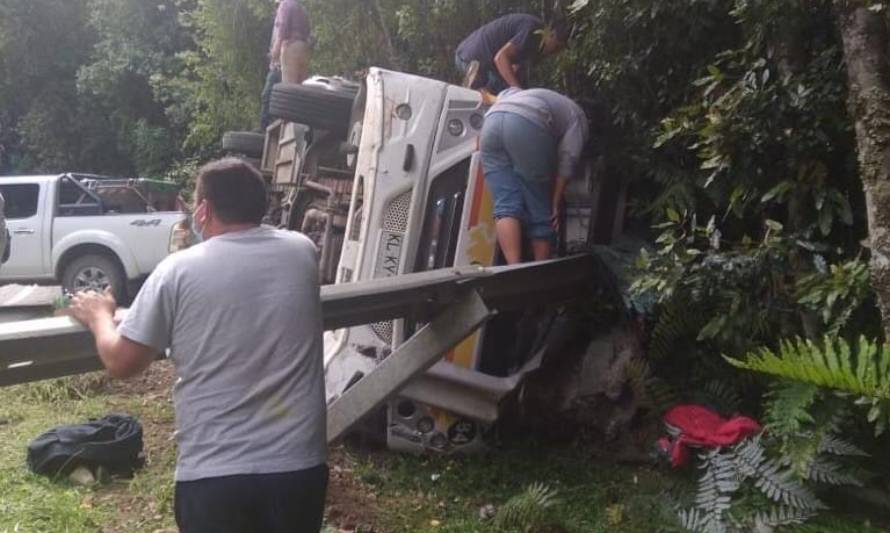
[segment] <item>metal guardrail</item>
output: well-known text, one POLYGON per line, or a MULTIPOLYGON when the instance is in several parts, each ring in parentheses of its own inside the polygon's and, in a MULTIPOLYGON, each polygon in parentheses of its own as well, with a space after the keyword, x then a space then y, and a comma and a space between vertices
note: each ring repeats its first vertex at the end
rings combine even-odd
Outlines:
MULTIPOLYGON (((556 304, 572 300, 581 295, 595 265, 594 258, 588 255, 578 255, 562 259, 500 267, 466 267, 415 273, 370 281, 323 286, 321 295, 325 329, 329 330, 398 318, 405 318, 427 321, 463 298, 470 291, 476 291, 488 309, 509 310, 544 304, 556 304)), ((97 356, 92 335, 76 321, 67 316, 0 324, 0 386, 4 386, 99 370, 102 366, 97 356)))

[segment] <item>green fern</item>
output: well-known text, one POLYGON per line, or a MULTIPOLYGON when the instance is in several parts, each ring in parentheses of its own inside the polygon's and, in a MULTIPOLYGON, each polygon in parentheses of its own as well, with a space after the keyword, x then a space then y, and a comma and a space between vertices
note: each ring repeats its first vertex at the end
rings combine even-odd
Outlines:
POLYGON ((797 339, 781 341, 778 353, 766 348, 750 353, 744 361, 725 357, 728 362, 736 367, 769 374, 861 397, 855 403, 867 407, 867 420, 875 425, 875 433, 880 436, 890 425, 890 346, 882 346, 861 336, 855 349, 844 339, 826 338, 821 345, 808 340, 797 339))
POLYGON ((826 338, 822 345, 798 338, 781 342, 778 354, 767 348, 749 354, 744 361, 724 357, 728 362, 736 367, 760 372, 840 391, 883 400, 890 400, 890 347, 881 347, 861 336, 856 351, 845 340, 826 338))
POLYGON ((671 387, 663 380, 653 375, 648 362, 639 358, 634 358, 626 364, 624 370, 625 378, 634 393, 635 397, 639 399, 641 405, 649 408, 657 414, 663 412, 676 403, 676 395, 671 387))
POLYGON ((511 498, 499 509, 494 518, 494 525, 497 530, 502 531, 529 533, 534 533, 550 530, 553 524, 552 510, 559 503, 557 491, 540 482, 531 485, 523 492, 511 498))
POLYGON ((657 362, 669 357, 677 350, 680 343, 687 339, 694 339, 698 334, 702 326, 707 320, 700 304, 691 304, 688 298, 677 296, 667 301, 663 302, 659 307, 655 324, 650 337, 648 352, 648 356, 650 360, 657 362))
POLYGON ((805 426, 816 422, 809 410, 819 396, 820 389, 816 386, 808 383, 796 382, 781 382, 773 386, 767 396, 767 402, 764 417, 765 428, 773 435, 792 435, 800 433, 805 426))
POLYGON ((730 382, 718 379, 712 379, 706 383, 695 395, 695 399, 700 403, 707 405, 724 414, 734 414, 739 411, 742 401, 742 396, 737 386, 730 382))

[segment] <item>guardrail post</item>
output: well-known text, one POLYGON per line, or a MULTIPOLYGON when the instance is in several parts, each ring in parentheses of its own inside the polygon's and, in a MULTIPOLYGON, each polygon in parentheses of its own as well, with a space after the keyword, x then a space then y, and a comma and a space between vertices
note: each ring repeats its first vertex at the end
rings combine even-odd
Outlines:
POLYGON ((471 334, 493 315, 476 290, 470 290, 440 312, 437 317, 400 346, 376 367, 373 372, 365 376, 329 405, 327 412, 327 434, 329 443, 335 442, 345 435, 348 430, 384 402, 392 397, 412 379, 424 372, 439 360, 445 353, 471 334))

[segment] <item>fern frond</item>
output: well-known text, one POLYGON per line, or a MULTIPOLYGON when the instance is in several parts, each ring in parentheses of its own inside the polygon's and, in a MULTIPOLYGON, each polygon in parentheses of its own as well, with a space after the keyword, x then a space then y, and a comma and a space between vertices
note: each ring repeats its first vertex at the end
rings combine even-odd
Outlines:
POLYGON ((869 454, 852 444, 830 433, 824 435, 820 441, 817 449, 821 453, 826 453, 841 456, 846 456, 869 457, 869 454))
POLYGON ((890 367, 890 346, 879 347, 876 343, 861 337, 855 352, 846 340, 826 338, 821 345, 800 338, 782 341, 777 353, 766 347, 750 354, 743 360, 724 357, 730 364, 738 368, 751 370, 841 391, 879 399, 890 399, 890 376, 881 370, 890 367))
POLYGON ((717 379, 713 379, 706 383, 699 395, 701 397, 702 403, 713 406, 716 410, 722 413, 731 414, 738 412, 742 401, 742 396, 737 386, 732 383, 717 379))
POLYGON ((551 517, 552 508, 558 504, 558 492, 542 483, 533 483, 523 492, 511 498, 498 510, 494 518, 494 524, 497 530, 530 532, 545 531, 552 524, 551 517))
POLYGON ((743 480, 755 477, 759 472, 763 463, 766 459, 765 455, 766 451, 761 442, 761 436, 757 436, 746 440, 738 444, 733 448, 733 452, 739 473, 743 480))
POLYGON ((851 474, 843 472, 844 466, 823 457, 824 458, 816 458, 810 463, 806 476, 808 480, 831 485, 846 485, 863 486, 863 482, 851 474))
POLYGON ((634 393, 635 397, 639 399, 641 405, 649 408, 658 413, 665 411, 676 402, 676 395, 671 387, 664 381, 653 374, 647 361, 639 358, 634 358, 627 363, 624 368, 625 378, 634 393))
POLYGON ((708 521, 704 512, 696 508, 690 509, 682 509, 678 511, 678 517, 681 528, 694 533, 707 533, 708 521))
POLYGON ((767 395, 768 400, 764 417, 765 427, 772 435, 779 436, 793 435, 799 433, 806 424, 811 424, 815 421, 809 410, 819 396, 819 388, 813 384, 798 382, 781 382, 773 387, 767 395))
POLYGON ((779 506, 767 511, 757 512, 753 517, 753 524, 755 531, 772 531, 776 528, 784 526, 795 525, 799 525, 804 523, 815 515, 814 511, 787 507, 785 506, 779 506))
POLYGON ((657 362, 670 356, 677 349, 680 342, 685 339, 694 339, 705 321, 704 314, 700 310, 702 306, 691 304, 688 297, 676 296, 658 306, 657 318, 650 337, 647 353, 650 360, 657 362))
POLYGON ((759 489, 769 498, 778 503, 783 503, 794 508, 806 510, 817 510, 824 509, 825 505, 821 502, 806 488, 792 477, 790 473, 782 468, 778 462, 771 460, 765 460, 758 470, 755 486, 759 489))

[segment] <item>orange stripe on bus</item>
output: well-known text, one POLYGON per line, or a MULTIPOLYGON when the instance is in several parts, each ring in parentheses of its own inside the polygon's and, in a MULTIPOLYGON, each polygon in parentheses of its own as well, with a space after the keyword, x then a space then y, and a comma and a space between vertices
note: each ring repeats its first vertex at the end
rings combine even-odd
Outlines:
POLYGON ((476 182, 473 194, 474 196, 469 218, 468 229, 478 224, 481 206, 485 190, 484 175, 481 164, 480 163, 477 168, 476 182))

